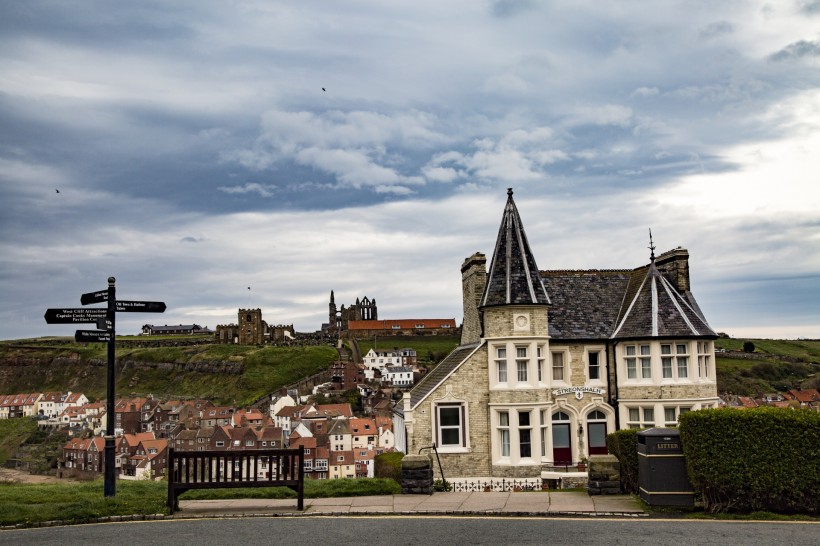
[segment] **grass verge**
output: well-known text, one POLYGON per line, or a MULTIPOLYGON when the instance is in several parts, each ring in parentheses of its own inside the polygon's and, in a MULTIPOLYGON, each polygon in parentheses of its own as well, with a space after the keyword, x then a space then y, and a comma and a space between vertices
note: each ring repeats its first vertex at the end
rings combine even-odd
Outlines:
MULTIPOLYGON (((167 483, 146 481, 118 481, 115 498, 104 498, 103 493, 103 479, 90 482, 69 482, 58 484, 38 484, 0 483, 0 526, 5 526, 22 524, 26 526, 41 522, 58 520, 73 523, 81 523, 111 516, 167 514, 167 483)), ((347 497, 377 495, 389 495, 401 493, 399 483, 389 479, 340 479, 336 480, 305 480, 305 498, 347 497)), ((296 498, 296 493, 287 488, 239 488, 235 489, 189 491, 181 496, 181 500, 255 498, 277 499, 296 498)))

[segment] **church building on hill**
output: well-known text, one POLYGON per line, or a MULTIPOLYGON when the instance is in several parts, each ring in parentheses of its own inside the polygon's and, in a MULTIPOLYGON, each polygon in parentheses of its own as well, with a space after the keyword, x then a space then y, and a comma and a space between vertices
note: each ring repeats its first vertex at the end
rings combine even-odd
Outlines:
POLYGON ((479 252, 466 259, 461 267, 464 316, 460 345, 406 395, 397 409, 403 416, 408 454, 436 444, 445 477, 536 478, 557 467, 576 465, 591 455, 606 453, 606 435, 617 429, 675 425, 682 412, 718 406, 713 342, 718 336, 709 325, 690 290, 688 252, 680 247, 655 257, 653 245, 648 264, 632 269, 539 271, 510 189, 488 271, 486 257, 479 252))

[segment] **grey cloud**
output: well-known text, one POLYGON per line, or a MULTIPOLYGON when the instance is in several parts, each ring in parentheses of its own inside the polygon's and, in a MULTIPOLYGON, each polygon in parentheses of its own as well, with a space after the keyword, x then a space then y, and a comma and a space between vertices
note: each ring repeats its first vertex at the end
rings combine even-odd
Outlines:
POLYGON ((805 13, 812 15, 820 13, 820 0, 803 0, 799 2, 801 10, 805 13))
POLYGON ((262 197, 267 198, 275 196, 275 187, 270 185, 266 185, 254 182, 241 185, 229 186, 218 186, 218 190, 228 194, 242 194, 255 193, 262 197))
POLYGON ((805 57, 816 57, 820 56, 820 41, 814 41, 800 40, 789 45, 768 57, 773 61, 781 61, 797 59, 805 57))
POLYGON ((535 4, 534 4, 533 0, 492 0, 490 8, 493 16, 502 18, 514 16, 520 13, 532 10, 535 4))
POLYGON ((734 32, 734 25, 726 21, 718 21, 709 24, 699 32, 699 37, 707 39, 722 35, 730 34, 734 32))

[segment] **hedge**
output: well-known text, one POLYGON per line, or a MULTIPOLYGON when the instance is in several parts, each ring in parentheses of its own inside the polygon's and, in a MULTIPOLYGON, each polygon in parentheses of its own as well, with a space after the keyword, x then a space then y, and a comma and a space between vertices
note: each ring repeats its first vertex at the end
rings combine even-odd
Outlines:
POLYGON ((405 455, 401 452, 388 452, 376 456, 374 462, 374 476, 378 478, 389 478, 401 483, 401 461, 405 455))
POLYGON ((638 493, 638 469, 637 438, 638 429, 626 429, 607 434, 607 446, 609 453, 615 456, 619 460, 620 466, 621 487, 623 492, 628 493, 638 493))
POLYGON ((728 511, 739 512, 766 511, 782 513, 796 513, 820 515, 820 413, 814 411, 764 407, 752 409, 713 409, 690 412, 680 416, 679 427, 690 480, 695 490, 701 492, 705 511, 712 513, 728 511))

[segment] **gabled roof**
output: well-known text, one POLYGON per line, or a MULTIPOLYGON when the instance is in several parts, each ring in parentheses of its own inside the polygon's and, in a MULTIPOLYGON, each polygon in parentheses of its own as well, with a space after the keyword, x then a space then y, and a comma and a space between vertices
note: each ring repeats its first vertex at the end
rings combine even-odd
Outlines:
POLYGON ((423 377, 410 392, 411 402, 411 407, 415 407, 419 403, 436 388, 463 362, 481 345, 479 344, 461 345, 455 349, 449 354, 430 372, 423 377))
POLYGON ((485 289, 481 299, 480 307, 503 305, 549 305, 550 299, 538 273, 538 268, 528 243, 521 220, 514 202, 512 189, 508 189, 508 198, 499 230, 485 289))
POLYGON ((612 335, 612 339, 627 339, 658 337, 664 338, 702 336, 717 336, 690 301, 678 292, 674 286, 660 273, 655 265, 654 254, 650 263, 645 269, 636 270, 631 279, 617 325, 612 335))

